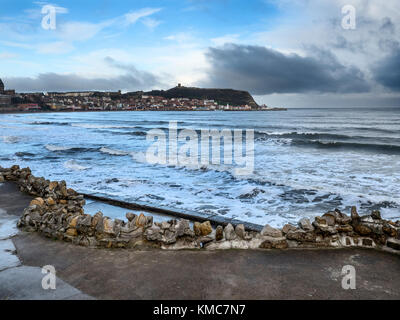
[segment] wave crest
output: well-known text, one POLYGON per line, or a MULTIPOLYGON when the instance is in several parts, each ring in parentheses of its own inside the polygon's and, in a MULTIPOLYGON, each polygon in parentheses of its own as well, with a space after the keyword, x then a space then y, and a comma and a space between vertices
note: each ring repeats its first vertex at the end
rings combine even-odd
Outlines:
POLYGON ((19 142, 20 141, 20 137, 14 136, 3 136, 2 139, 4 143, 10 144, 14 144, 19 142))
POLYGON ((110 155, 123 156, 129 155, 129 153, 124 151, 111 149, 112 148, 102 147, 99 151, 103 153, 110 154, 110 155))
POLYGON ((65 161, 64 166, 65 168, 70 169, 76 171, 82 171, 90 169, 90 167, 86 167, 79 164, 74 160, 70 160, 66 162, 65 161))
POLYGON ((59 146, 48 144, 49 145, 45 145, 45 148, 50 151, 54 152, 59 151, 63 151, 70 150, 73 148, 71 147, 65 147, 59 146))

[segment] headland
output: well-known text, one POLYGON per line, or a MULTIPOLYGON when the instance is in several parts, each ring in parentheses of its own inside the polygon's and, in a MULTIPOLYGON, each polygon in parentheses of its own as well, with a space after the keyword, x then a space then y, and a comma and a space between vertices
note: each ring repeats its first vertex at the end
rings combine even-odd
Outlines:
POLYGON ((287 109, 281 108, 270 108, 265 105, 259 106, 249 92, 245 91, 229 89, 213 89, 189 87, 185 87, 179 84, 175 87, 168 90, 154 90, 147 92, 139 91, 122 93, 121 91, 113 92, 92 91, 72 92, 50 92, 18 93, 14 90, 5 90, 3 82, 0 81, 0 100, 0 113, 18 113, 23 112, 27 113, 38 112, 66 112, 99 111, 281 111, 287 109))

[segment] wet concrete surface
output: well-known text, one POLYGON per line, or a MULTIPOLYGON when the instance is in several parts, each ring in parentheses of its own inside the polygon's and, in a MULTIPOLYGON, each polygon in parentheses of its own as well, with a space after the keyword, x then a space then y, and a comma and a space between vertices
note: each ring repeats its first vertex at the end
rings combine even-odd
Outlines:
POLYGON ((0 183, 0 208, 5 211, 6 211, 7 215, 11 216, 20 217, 23 211, 29 204, 32 199, 32 197, 26 194, 20 192, 16 184, 8 182, 4 183, 0 183))
POLYGON ((22 213, 23 209, 28 206, 32 198, 19 192, 15 184, 9 183, 0 184, 0 300, 64 300, 68 299, 79 300, 89 300, 93 298, 85 294, 63 281, 55 275, 55 289, 48 288, 44 289, 42 285, 42 280, 47 274, 42 274, 42 266, 27 266, 22 263, 14 244, 15 237, 18 233, 16 226, 19 217, 22 213))
POLYGON ((55 266, 59 277, 85 293, 101 299, 263 299, 400 299, 400 259, 397 255, 365 249, 294 250, 276 251, 252 250, 205 251, 148 251, 89 249, 62 242, 48 240, 37 234, 21 234, 14 239, 18 253, 24 264, 35 266, 50 264, 55 266), (343 290, 341 270, 346 265, 353 265, 356 271, 356 290, 343 290))

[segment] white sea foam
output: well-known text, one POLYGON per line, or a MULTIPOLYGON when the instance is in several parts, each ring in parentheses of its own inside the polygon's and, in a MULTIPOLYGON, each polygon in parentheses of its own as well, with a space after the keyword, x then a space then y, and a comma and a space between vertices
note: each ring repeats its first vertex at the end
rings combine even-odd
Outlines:
POLYGON ((264 143, 262 144, 273 146, 280 146, 289 145, 292 143, 293 139, 289 138, 269 138, 261 142, 264 143))
POLYGON ((9 144, 13 144, 18 143, 21 139, 20 137, 14 136, 2 136, 2 138, 3 142, 9 144))
POLYGON ((100 150, 100 152, 112 155, 119 156, 124 156, 129 155, 129 152, 121 151, 122 150, 117 150, 105 147, 102 147, 100 150))
POLYGON ((79 164, 74 160, 70 160, 66 162, 65 161, 64 166, 65 168, 70 169, 76 171, 81 171, 90 169, 90 167, 86 167, 79 164))
POLYGON ((383 208, 381 209, 382 215, 382 217, 385 219, 394 220, 392 221, 400 220, 400 213, 398 208, 383 208))
POLYGON ((148 162, 146 158, 146 152, 131 152, 130 155, 134 161, 145 164, 149 163, 148 162))
MULTIPOLYGON (((218 172, 227 172, 234 175, 234 171, 235 167, 222 164, 203 164, 199 163, 187 164, 183 164, 178 162, 177 164, 172 164, 168 163, 164 164, 152 164, 156 166, 169 167, 173 167, 181 169, 185 169, 197 171, 206 171, 210 170, 218 172)), ((146 164, 151 164, 147 159, 146 152, 131 152, 130 155, 135 162, 146 164)), ((243 174, 241 177, 245 177, 243 174)))
POLYGON ((50 151, 54 152, 59 151, 64 151, 72 149, 74 147, 67 147, 59 146, 48 144, 49 145, 45 145, 45 148, 50 151))
POLYGON ((97 124, 79 123, 75 123, 71 124, 72 127, 76 127, 90 129, 115 129, 132 128, 136 128, 135 126, 131 126, 115 125, 105 125, 97 124))
POLYGON ((262 134, 271 135, 283 135, 290 134, 294 131, 281 132, 277 131, 270 131, 262 130, 258 130, 257 132, 262 134))

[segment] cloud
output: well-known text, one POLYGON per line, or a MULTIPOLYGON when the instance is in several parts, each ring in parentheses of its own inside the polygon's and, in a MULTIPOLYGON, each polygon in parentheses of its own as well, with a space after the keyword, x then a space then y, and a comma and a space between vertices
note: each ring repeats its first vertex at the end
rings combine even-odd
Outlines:
POLYGON ((46 6, 50 6, 54 8, 57 14, 67 14, 69 13, 69 9, 64 7, 62 7, 56 4, 45 2, 35 2, 33 3, 39 7, 39 8, 28 9, 24 10, 26 20, 27 19, 33 20, 40 19, 43 17, 42 9, 46 6))
POLYGON ((5 46, 10 47, 26 49, 32 49, 33 47, 32 45, 21 43, 9 41, 0 41, 1 44, 5 46))
POLYGON ((100 77, 92 78, 84 77, 78 74, 68 74, 46 73, 39 74, 37 77, 15 77, 3 78, 8 88, 14 88, 20 92, 32 92, 55 91, 115 91, 117 90, 128 91, 147 90, 159 86, 161 83, 158 77, 149 72, 137 70, 133 65, 123 64, 116 61, 110 57, 106 57, 105 61, 108 65, 119 70, 123 70, 124 74, 112 77, 100 77))
POLYGON ((33 3, 41 7, 48 6, 53 6, 56 10, 56 12, 61 14, 65 14, 69 13, 69 9, 64 7, 62 7, 56 4, 54 4, 47 2, 41 2, 37 1, 39 2, 35 2, 33 3))
POLYGON ((69 22, 61 24, 60 25, 57 30, 57 35, 65 41, 73 42, 76 41, 85 41, 90 39, 97 35, 101 31, 105 28, 111 26, 113 22, 111 21, 105 21, 100 23, 74 22, 69 22))
POLYGON ((179 43, 185 43, 192 42, 195 40, 191 33, 185 32, 179 32, 175 34, 174 34, 164 37, 164 40, 175 41, 179 43))
POLYGON ((359 42, 355 41, 350 41, 347 39, 342 35, 337 35, 335 39, 329 44, 333 49, 338 49, 351 51, 353 53, 360 53, 360 52, 364 53, 364 42, 360 41, 359 42))
MULTIPOLYGON (((161 8, 145 8, 106 20, 95 22, 57 20, 56 30, 53 32, 44 32, 41 28, 40 22, 43 16, 41 9, 26 9, 23 18, 13 19, 13 22, 2 23, 0 18, 0 32, 3 38, 1 42, 6 46, 17 47, 21 47, 25 46, 26 49, 34 50, 38 53, 43 54, 64 54, 74 50, 77 42, 86 42, 95 38, 101 33, 107 33, 104 31, 112 31, 124 29, 140 20, 147 28, 152 29, 156 28, 161 22, 161 21, 148 17, 162 10, 161 8)), ((52 4, 45 2, 34 2, 39 6, 51 5, 55 7, 57 13, 68 13, 68 9, 52 4)), ((108 36, 103 34, 104 38, 108 36)))
POLYGON ((144 25, 150 29, 154 29, 162 23, 162 21, 150 18, 144 18, 142 22, 144 25))
POLYGON ((162 10, 161 8, 144 8, 139 10, 128 12, 130 13, 125 14, 125 25, 129 26, 130 25, 135 23, 140 19, 154 14, 162 10))
POLYGON ((285 55, 275 50, 259 46, 230 44, 222 47, 210 48, 206 54, 210 67, 208 79, 203 81, 202 85, 227 88, 242 89, 247 90, 254 94, 260 95, 276 93, 305 93, 309 92, 332 93, 346 93, 365 92, 369 91, 369 86, 365 80, 362 72, 355 67, 342 65, 333 55, 326 51, 314 49, 314 56, 303 57, 296 54, 285 55))
POLYGON ((374 80, 386 88, 392 91, 400 92, 400 47, 395 48, 390 54, 378 62, 372 69, 374 80))
POLYGON ((237 44, 238 38, 241 36, 238 34, 230 34, 220 37, 212 38, 211 41, 215 46, 220 46, 225 44, 230 43, 236 42, 237 44))
POLYGON ((18 56, 18 55, 13 53, 7 52, 0 52, 0 60, 3 60, 12 59, 18 56))
MULTIPOLYGON (((84 42, 93 38, 106 28, 111 26, 114 22, 113 20, 109 20, 98 23, 72 22, 58 23, 54 35, 56 40, 53 38, 49 38, 48 41, 40 41, 40 38, 34 42, 30 40, 18 42, 14 41, 0 41, 0 43, 8 47, 21 48, 35 51, 40 54, 63 54, 68 53, 74 50, 76 42, 84 42)), ((0 23, 0 31, 2 30, 2 26, 0 23)))
POLYGON ((153 86, 162 84, 161 83, 157 76, 149 72, 143 71, 139 71, 135 66, 131 64, 127 64, 119 62, 110 57, 105 57, 105 61, 108 65, 112 67, 123 71, 130 75, 130 76, 135 78, 139 83, 141 88, 153 87, 153 86))
POLYGON ((74 46, 70 43, 61 41, 57 41, 57 42, 38 44, 36 47, 37 52, 41 54, 54 54, 65 53, 73 50, 74 46))

